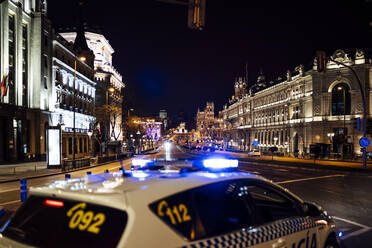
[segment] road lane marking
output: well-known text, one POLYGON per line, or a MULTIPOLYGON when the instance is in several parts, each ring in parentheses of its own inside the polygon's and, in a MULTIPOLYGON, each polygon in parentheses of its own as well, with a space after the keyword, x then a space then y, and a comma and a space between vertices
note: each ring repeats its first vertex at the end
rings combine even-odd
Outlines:
POLYGON ((284 181, 276 182, 278 184, 283 184, 296 182, 312 180, 328 178, 337 177, 343 177, 346 175, 340 174, 333 174, 335 175, 330 175, 324 176, 314 177, 298 179, 284 181))
POLYGON ((20 200, 17 200, 8 202, 2 203, 0 203, 0 205, 4 205, 2 206, 12 204, 19 202, 20 202, 20 200))
POLYGON ((349 220, 341 218, 336 216, 332 216, 332 218, 348 223, 354 225, 358 226, 362 228, 369 229, 371 229, 371 227, 365 225, 349 220))
POLYGON ((332 218, 340 221, 345 222, 359 227, 362 228, 358 230, 345 235, 340 239, 347 239, 351 237, 360 235, 371 230, 372 230, 372 227, 367 226, 353 221, 342 218, 336 216, 332 216, 332 218))

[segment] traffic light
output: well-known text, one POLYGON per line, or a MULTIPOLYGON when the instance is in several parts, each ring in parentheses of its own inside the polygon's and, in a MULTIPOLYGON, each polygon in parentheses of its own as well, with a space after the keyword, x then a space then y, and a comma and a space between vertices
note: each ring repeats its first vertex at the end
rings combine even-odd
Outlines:
POLYGON ((323 51, 317 51, 316 55, 317 63, 317 71, 320 72, 326 72, 326 64, 327 62, 326 57, 326 53, 323 51))
POLYGON ((190 29, 194 29, 201 30, 204 28, 205 24, 205 14, 206 4, 206 0, 189 0, 188 9, 189 7, 188 14, 188 26, 190 29))

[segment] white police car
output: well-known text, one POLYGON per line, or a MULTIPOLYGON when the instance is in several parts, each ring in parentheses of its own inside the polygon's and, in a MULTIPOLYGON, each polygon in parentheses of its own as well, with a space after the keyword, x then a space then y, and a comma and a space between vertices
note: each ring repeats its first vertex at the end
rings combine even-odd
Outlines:
POLYGON ((86 176, 81 178, 57 181, 45 187, 32 188, 28 199, 2 229, 0 236, 0 247, 135 247, 271 247, 275 248, 284 247, 292 248, 339 247, 339 243, 334 222, 322 209, 314 204, 304 202, 287 190, 261 177, 247 173, 232 171, 211 171, 215 169, 223 169, 226 165, 237 167, 237 160, 222 160, 204 160, 204 165, 209 171, 183 172, 172 170, 118 172, 86 176))

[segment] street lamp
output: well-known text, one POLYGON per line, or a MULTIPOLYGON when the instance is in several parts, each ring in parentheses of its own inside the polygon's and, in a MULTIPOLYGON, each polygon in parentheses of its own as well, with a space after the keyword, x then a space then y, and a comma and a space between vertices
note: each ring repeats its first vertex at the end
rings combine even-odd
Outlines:
POLYGON ((74 101, 73 102, 73 140, 72 144, 73 152, 73 165, 75 165, 75 156, 76 142, 76 138, 75 121, 76 103, 76 83, 77 61, 78 59, 83 62, 87 61, 86 60, 86 57, 82 56, 78 58, 75 54, 74 67, 74 73, 73 96, 74 101))
MULTIPOLYGON (((340 90, 338 91, 342 90, 343 92, 343 108, 344 116, 343 129, 343 133, 345 139, 346 137, 345 122, 346 110, 346 106, 345 101, 346 97, 345 94, 346 96, 346 91, 345 87, 343 87, 339 86, 338 88, 337 86, 337 90, 340 90)), ((342 157, 344 157, 344 149, 342 149, 342 157)), ((344 143, 343 144, 344 146, 344 143)))
POLYGON ((327 133, 327 135, 329 138, 331 143, 333 143, 333 138, 335 134, 336 133, 331 132, 333 133, 327 133))
POLYGON ((115 91, 116 90, 112 87, 109 87, 106 91, 106 103, 107 107, 109 103, 107 102, 109 102, 108 99, 109 101, 108 96, 109 91, 110 93, 114 93, 115 91))
POLYGON ((138 142, 137 145, 138 153, 142 152, 140 150, 140 136, 139 135, 141 134, 139 130, 136 132, 138 139, 137 137, 138 142))
POLYGON ((93 133, 90 129, 87 133, 89 138, 89 142, 88 145, 89 143, 88 148, 88 154, 90 154, 91 146, 91 137, 93 134, 93 133))

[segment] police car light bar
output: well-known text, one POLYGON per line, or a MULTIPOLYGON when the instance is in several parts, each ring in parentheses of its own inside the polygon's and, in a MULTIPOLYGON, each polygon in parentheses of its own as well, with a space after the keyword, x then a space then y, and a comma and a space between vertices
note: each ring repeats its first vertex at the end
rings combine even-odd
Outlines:
POLYGON ((148 164, 153 162, 152 160, 144 159, 132 159, 132 165, 134 166, 138 166, 142 167, 147 165, 148 164))
POLYGON ((220 169, 237 168, 238 166, 238 160, 224 159, 205 159, 207 160, 203 160, 203 165, 205 168, 214 169, 220 169))

